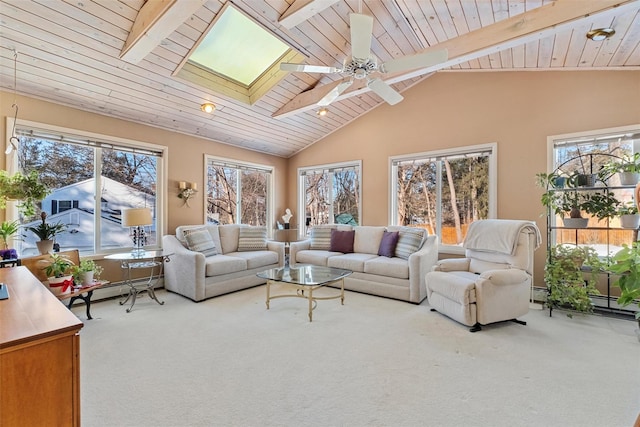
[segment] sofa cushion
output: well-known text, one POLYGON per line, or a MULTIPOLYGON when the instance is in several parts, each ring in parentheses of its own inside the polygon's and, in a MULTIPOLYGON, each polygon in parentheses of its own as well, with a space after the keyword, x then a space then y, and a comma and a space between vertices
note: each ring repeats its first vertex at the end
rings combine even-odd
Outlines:
POLYGON ((247 269, 251 269, 255 268, 262 267, 278 263, 278 253, 273 251, 263 250, 257 250, 259 251, 242 252, 238 251, 238 252, 228 254, 229 257, 235 257, 244 259, 246 261, 247 269))
POLYGON ((307 264, 323 266, 327 266, 328 259, 333 256, 342 255, 341 253, 322 250, 302 250, 297 252, 295 262, 296 265, 301 264, 307 264))
POLYGON ((313 250, 323 250, 327 251, 330 250, 331 236, 331 230, 337 228, 334 226, 314 226, 311 231, 311 241, 310 248, 313 250))
POLYGON ((205 259, 205 274, 207 277, 228 274, 247 270, 247 261, 239 257, 235 257, 224 255, 218 255, 214 257, 209 257, 205 259))
POLYGON ((342 254, 330 257, 327 261, 327 266, 336 268, 340 268, 350 270, 356 272, 364 272, 365 264, 368 261, 377 257, 377 255, 368 254, 352 253, 342 254))
POLYGON ((408 261, 397 257, 390 258, 382 256, 379 256, 366 262, 364 268, 364 272, 381 276, 391 277, 401 279, 409 279, 409 265, 408 261))
POLYGON ((388 231, 399 231, 399 237, 395 252, 395 256, 405 259, 408 259, 410 255, 420 249, 425 235, 425 231, 424 229, 408 227, 387 227, 388 231))
POLYGON ((237 252, 239 236, 241 226, 237 224, 226 224, 219 227, 219 232, 221 244, 221 251, 218 252, 225 254, 233 252, 237 252))
POLYGON ((335 252, 350 253, 354 253, 354 243, 355 231, 339 231, 335 229, 331 229, 330 247, 330 251, 335 252))
POLYGON ((240 227, 237 252, 241 252, 265 250, 267 246, 266 235, 266 227, 246 226, 240 227))
POLYGON ((219 254, 223 253, 222 246, 220 239, 219 228, 221 226, 210 224, 202 224, 198 225, 190 225, 178 226, 176 229, 176 238, 187 248, 186 240, 183 234, 190 230, 204 228, 209 232, 213 240, 217 250, 218 255, 219 254))
POLYGON ((394 232, 384 231, 377 253, 378 255, 388 257, 394 257, 395 255, 396 248, 399 238, 399 232, 394 232))
POLYGON ((194 228, 196 229, 184 230, 183 233, 188 249, 203 253, 206 257, 218 254, 217 249, 212 237, 207 229, 203 228, 194 228))
POLYGON ((385 228, 381 226, 358 226, 354 228, 355 232, 354 247, 354 252, 359 253, 363 253, 376 255, 380 245, 385 228))

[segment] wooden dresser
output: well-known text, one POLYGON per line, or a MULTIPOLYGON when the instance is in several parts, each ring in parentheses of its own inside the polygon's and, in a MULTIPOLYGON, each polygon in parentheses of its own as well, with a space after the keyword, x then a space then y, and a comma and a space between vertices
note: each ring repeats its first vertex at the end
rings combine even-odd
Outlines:
POLYGON ((79 353, 80 349, 79 332, 84 324, 37 280, 26 267, 0 268, 0 281, 8 285, 9 299, 0 300, 0 425, 4 427, 23 426, 80 426, 80 364, 79 353))

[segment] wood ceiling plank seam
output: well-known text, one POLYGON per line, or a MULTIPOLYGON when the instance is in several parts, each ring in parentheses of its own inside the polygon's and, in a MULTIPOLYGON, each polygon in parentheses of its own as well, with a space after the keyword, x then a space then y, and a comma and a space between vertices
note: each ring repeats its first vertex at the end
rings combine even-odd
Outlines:
POLYGON ((618 16, 613 20, 611 28, 615 28, 615 34, 604 41, 601 49, 592 65, 601 67, 609 65, 620 47, 622 42, 626 37, 631 26, 634 18, 637 13, 627 13, 620 16, 618 16))
POLYGON ((346 35, 328 22, 322 15, 318 14, 310 18, 307 22, 332 43, 338 51, 336 54, 336 60, 342 62, 341 54, 348 55, 350 51, 350 45, 349 34, 347 30, 346 35))
POLYGON ((154 49, 153 51, 146 55, 144 59, 140 62, 145 62, 154 66, 158 69, 158 74, 169 77, 171 76, 174 69, 172 66, 174 63, 171 58, 166 58, 169 57, 174 56, 174 54, 167 50, 158 50, 154 49))
MULTIPOLYGON (((480 61, 476 58, 477 59, 472 59, 466 62, 471 69, 479 69, 481 68, 480 61)), ((510 57, 509 58, 510 60, 510 57)))
MULTIPOLYGON (((127 35, 133 23, 131 20, 116 13, 98 2, 86 0, 82 1, 72 0, 62 0, 67 4, 73 8, 81 10, 92 17, 92 21, 97 20, 97 26, 94 28, 100 29, 102 25, 112 26, 121 30, 127 35)), ((83 15, 78 15, 76 19, 83 21, 84 19, 83 15)))
MULTIPOLYGON (((511 60, 510 62, 512 68, 525 68, 525 48, 523 45, 519 45, 507 50, 511 56, 511 60)), ((508 16, 511 17, 522 14, 526 12, 526 0, 508 0, 508 16)))
POLYGON ((491 63, 489 59, 489 56, 485 56, 478 58, 479 66, 480 69, 491 69, 491 63))
POLYGON ((200 8, 196 14, 192 15, 190 18, 185 21, 183 25, 187 26, 193 29, 201 34, 208 28, 209 24, 214 20, 215 14, 210 10, 205 7, 200 8))
POLYGON ((544 69, 551 68, 551 64, 555 37, 546 37, 540 40, 539 41, 539 48, 538 57, 537 68, 542 68, 544 69))
POLYGON ((636 47, 640 46, 640 10, 635 13, 635 14, 626 34, 624 39, 620 44, 613 57, 610 62, 610 65, 617 66, 624 66, 636 47))
POLYGON ((536 68, 538 63, 539 45, 539 40, 534 40, 536 41, 531 41, 525 44, 525 68, 536 68))
MULTIPOLYGON (((415 53, 420 48, 413 44, 412 43, 405 33, 406 22, 404 19, 400 20, 396 19, 391 13, 388 7, 386 7, 385 2, 374 2, 369 4, 369 9, 372 13, 374 17, 380 24, 383 31, 380 35, 387 34, 392 37, 394 44, 400 49, 400 54, 394 57, 407 55, 415 53), (395 35, 390 34, 390 29, 392 29, 395 35)), ((391 2, 387 2, 389 5, 391 2)))
POLYGON ((431 38, 432 42, 436 42, 435 37, 420 10, 419 17, 414 16, 410 11, 405 0, 394 0, 400 11, 407 21, 408 24, 419 41, 425 48, 431 45, 429 39, 431 38), (425 33, 425 32, 430 34, 429 38, 425 33))
POLYGON ((436 37, 437 43, 441 43, 449 38, 445 29, 445 24, 441 22, 437 12, 433 5, 431 1, 425 1, 418 1, 418 5, 425 17, 426 17, 430 27, 436 37))
MULTIPOLYGON (((585 38, 587 40, 580 59, 579 67, 588 67, 593 65, 602 48, 606 45, 606 41, 595 41, 587 39, 585 34, 585 38)), ((592 24, 592 29, 603 28, 612 28, 613 21, 612 17, 597 18, 592 24)))
POLYGON ((410 48, 409 53, 414 53, 420 51, 428 46, 422 38, 418 36, 418 35, 409 21, 408 17, 403 12, 399 6, 398 0, 391 0, 386 2, 382 2, 383 7, 387 9, 389 14, 395 23, 397 28, 401 31, 409 44, 410 48))
POLYGON ((543 0, 526 0, 525 3, 525 11, 529 11, 543 6, 543 0))
POLYGON ((345 56, 349 56, 350 47, 350 43, 344 39, 342 35, 332 30, 326 29, 328 33, 324 33, 322 26, 318 24, 319 18, 313 17, 317 19, 311 19, 298 26, 314 43, 332 58, 332 62, 324 65, 340 67, 345 56))
POLYGON ((475 1, 462 1, 460 5, 461 5, 462 11, 463 16, 466 22, 467 32, 473 31, 481 28, 482 27, 477 7, 475 1))
POLYGON ((187 53, 181 56, 185 57, 193 47, 195 45, 196 41, 188 37, 177 31, 175 31, 167 37, 160 43, 154 47, 154 49, 162 45, 167 41, 170 41, 179 46, 185 49, 187 53))
POLYGON ((512 56, 512 63, 514 68, 525 68, 525 48, 523 44, 519 46, 515 46, 510 49, 512 56))
MULTIPOLYGON (((2 28, 16 28, 21 27, 25 29, 25 34, 29 34, 33 32, 40 34, 45 34, 44 38, 58 37, 58 39, 64 41, 64 48, 71 50, 80 46, 107 54, 112 59, 117 57, 120 50, 111 46, 106 43, 101 43, 85 45, 86 41, 92 42, 94 39, 78 37, 78 33, 56 24, 47 19, 43 18, 35 13, 15 7, 12 5, 5 5, 0 10, 0 18, 5 17, 4 22, 9 23, 2 28), (47 29, 46 34, 43 28, 47 29)), ((32 10, 35 4, 30 2, 23 2, 19 5, 29 6, 32 10)), ((37 10, 41 12, 42 8, 37 10)))
POLYGON ((402 49, 396 44, 394 39, 390 33, 386 32, 379 36, 378 40, 388 54, 387 57, 380 58, 380 61, 383 62, 387 61, 390 59, 405 56, 402 49))
POLYGON ((420 2, 421 7, 425 6, 427 16, 431 15, 437 18, 430 21, 430 24, 437 36, 439 43, 458 36, 454 25, 449 13, 448 9, 444 0, 431 0, 429 1, 420 2))
POLYGON ((299 26, 292 29, 291 32, 301 40, 305 40, 305 50, 311 55, 306 62, 310 64, 319 65, 336 66, 338 67, 342 65, 333 55, 333 52, 329 52, 314 40, 308 36, 307 31, 317 35, 317 33, 310 24, 305 22, 299 26))
MULTIPOLYGON (((183 46, 174 42, 172 39, 165 39, 151 51, 153 52, 159 49, 165 49, 171 52, 172 56, 175 55, 179 58, 184 58, 187 54, 189 50, 183 46)), ((137 64, 132 64, 135 65, 137 64)))
MULTIPOLYGON (((498 22, 510 18, 510 5, 508 0, 493 0, 492 4, 493 10, 493 22, 498 22)), ((497 53, 497 55, 493 53, 489 55, 492 66, 492 69, 508 68, 509 64, 513 68, 513 56, 511 52, 508 52, 512 58, 507 58, 507 52, 503 50, 497 53)), ((525 60, 526 64, 526 49, 523 49, 525 60)))
POLYGON ((494 24, 495 20, 492 3, 484 0, 476 0, 476 7, 478 11, 481 27, 485 27, 494 24))
POLYGON ((569 47, 569 45, 572 35, 573 30, 566 30, 568 31, 563 31, 557 34, 554 39, 554 44, 552 54, 552 58, 550 66, 552 68, 559 68, 564 66, 564 65, 569 47))
MULTIPOLYGON (((69 38, 70 41, 78 41, 78 35, 86 37, 97 42, 105 44, 111 47, 117 48, 122 46, 125 41, 120 38, 123 34, 126 38, 126 31, 116 27, 119 34, 113 34, 105 32, 99 32, 98 29, 65 13, 79 13, 79 9, 71 7, 65 3, 55 4, 55 8, 50 8, 54 4, 45 1, 41 4, 34 1, 18 2, 20 10, 31 15, 32 14, 47 22, 43 27, 50 31, 57 29, 58 31, 65 30, 66 33, 72 34, 69 38)), ((85 16, 85 18, 91 20, 88 14, 81 12, 80 14, 85 16)), ((13 0, 2 0, 8 2, 13 0)), ((31 19, 30 15, 27 19, 31 19)))
POLYGON ((465 34, 470 31, 464 11, 464 10, 459 0, 448 0, 445 4, 453 26, 455 29, 457 35, 465 34))
POLYGON ((144 3, 144 0, 132 1, 124 1, 118 0, 114 1, 108 0, 100 1, 100 5, 105 8, 110 10, 115 13, 122 16, 131 22, 131 26, 135 20, 140 9, 144 3))
POLYGON ((578 67, 588 39, 584 36, 591 28, 591 23, 582 23, 573 28, 572 34, 564 65, 571 67, 578 67))
POLYGON ((493 52, 488 55, 487 56, 489 60, 491 67, 491 69, 500 69, 502 66, 502 61, 499 52, 493 52))
POLYGON ((637 67, 640 66, 640 45, 638 45, 627 59, 625 63, 625 66, 629 67, 633 66, 637 67))
POLYGON ((186 21, 178 26, 174 32, 167 37, 168 38, 174 35, 179 35, 181 40, 182 40, 181 44, 183 44, 187 47, 192 47, 195 42, 199 40, 203 36, 203 32, 207 29, 199 30, 190 25, 186 21))

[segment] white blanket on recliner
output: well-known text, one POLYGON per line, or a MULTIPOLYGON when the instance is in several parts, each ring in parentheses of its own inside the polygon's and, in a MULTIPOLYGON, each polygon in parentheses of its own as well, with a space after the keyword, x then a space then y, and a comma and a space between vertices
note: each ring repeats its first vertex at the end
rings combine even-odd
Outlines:
POLYGON ((534 233, 536 237, 535 250, 541 245, 541 234, 536 224, 532 221, 516 220, 508 220, 494 219, 492 220, 482 220, 476 221, 470 224, 463 246, 466 249, 487 252, 493 252, 511 255, 515 253, 520 232, 527 231, 534 233))

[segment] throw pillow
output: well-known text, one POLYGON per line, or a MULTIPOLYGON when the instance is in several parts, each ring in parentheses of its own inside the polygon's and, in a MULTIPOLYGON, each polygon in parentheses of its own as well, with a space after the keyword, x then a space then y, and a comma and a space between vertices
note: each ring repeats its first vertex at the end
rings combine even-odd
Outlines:
POLYGON ((335 252, 349 253, 353 253, 354 241, 355 235, 355 231, 339 231, 335 229, 331 230, 330 245, 330 251, 335 252))
POLYGON ((377 254, 380 256, 391 257, 395 256, 396 247, 399 239, 399 232, 394 232, 384 231, 378 252, 377 254))
POLYGON ((266 250, 267 246, 266 233, 266 227, 244 226, 246 227, 241 227, 239 232, 238 247, 237 251, 240 252, 247 251, 266 250))
POLYGON ((204 228, 200 228, 198 229, 184 230, 184 235, 188 249, 202 253, 206 256, 217 255, 217 249, 213 240, 209 232, 204 228))
POLYGON ((408 259, 411 254, 415 252, 419 249, 423 239, 424 235, 424 230, 422 229, 405 228, 399 232, 399 237, 396 248, 395 253, 396 257, 404 259, 408 259))
POLYGON ((314 226, 311 231, 311 236, 310 249, 315 250, 330 250, 331 232, 334 227, 320 226, 314 226))

